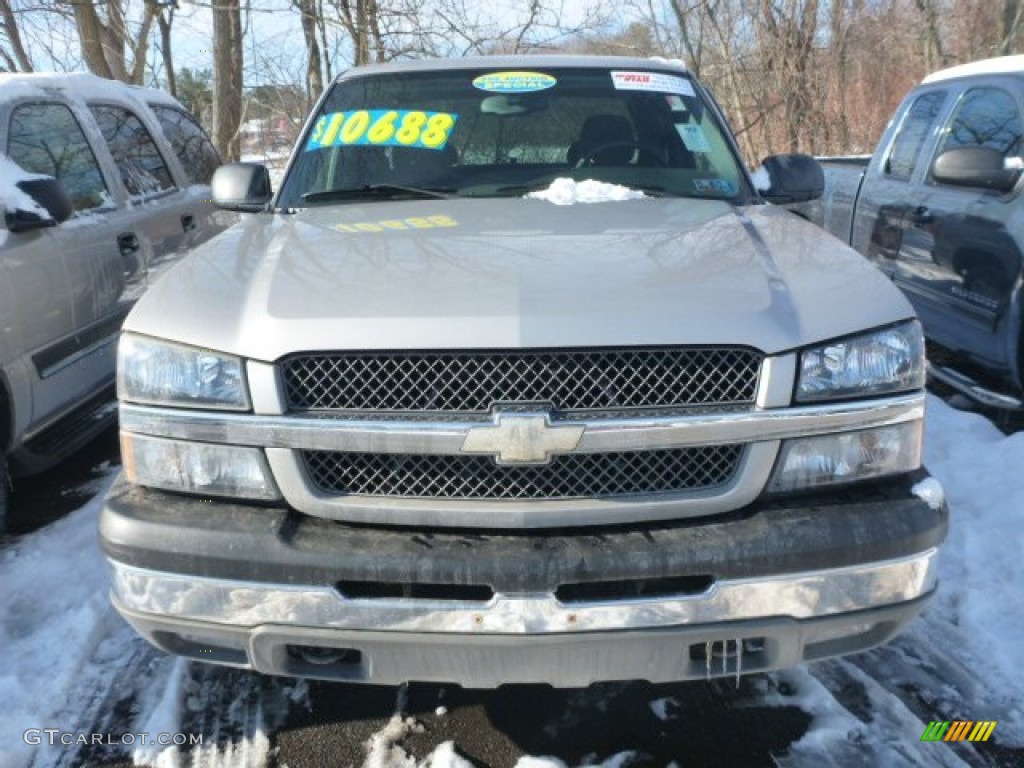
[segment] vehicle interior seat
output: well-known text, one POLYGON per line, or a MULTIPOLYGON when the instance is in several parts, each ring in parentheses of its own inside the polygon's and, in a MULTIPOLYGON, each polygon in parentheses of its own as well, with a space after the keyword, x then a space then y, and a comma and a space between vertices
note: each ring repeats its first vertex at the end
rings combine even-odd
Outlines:
POLYGON ((636 139, 632 125, 628 118, 622 115, 598 114, 587 117, 582 126, 578 139, 571 144, 567 152, 567 163, 574 168, 584 159, 587 165, 614 166, 629 165, 636 152, 636 139))
POLYGON ((436 150, 413 147, 391 147, 391 182, 405 185, 435 187, 448 185, 447 178, 451 169, 457 164, 458 156, 453 146, 449 144, 442 149, 436 150))

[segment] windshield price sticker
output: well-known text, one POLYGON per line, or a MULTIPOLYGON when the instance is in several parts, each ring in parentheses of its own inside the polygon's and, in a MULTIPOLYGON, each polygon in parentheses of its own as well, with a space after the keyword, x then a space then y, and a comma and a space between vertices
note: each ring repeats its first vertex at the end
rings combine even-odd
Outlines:
POLYGON ((337 112, 320 117, 306 146, 306 151, 335 146, 395 146, 439 150, 445 147, 458 118, 457 114, 412 110, 360 110, 349 112, 337 112))
POLYGON ((689 80, 685 78, 661 73, 614 71, 611 74, 615 89, 620 90, 649 91, 693 97, 695 92, 689 80))
POLYGON ((525 71, 510 71, 485 74, 475 78, 472 83, 475 88, 492 93, 525 93, 545 90, 556 85, 557 81, 556 77, 541 73, 525 71))

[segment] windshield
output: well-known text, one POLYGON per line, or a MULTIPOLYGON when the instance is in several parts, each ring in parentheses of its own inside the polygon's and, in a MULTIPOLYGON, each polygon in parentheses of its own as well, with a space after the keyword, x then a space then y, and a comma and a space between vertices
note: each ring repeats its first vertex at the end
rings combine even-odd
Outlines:
POLYGON ((721 125, 684 74, 580 68, 551 68, 541 71, 447 70, 359 76, 334 84, 302 144, 284 183, 278 206, 295 209, 329 202, 451 195, 472 197, 517 196, 548 186, 555 178, 592 179, 626 186, 656 195, 733 199, 747 195, 746 182, 721 125))

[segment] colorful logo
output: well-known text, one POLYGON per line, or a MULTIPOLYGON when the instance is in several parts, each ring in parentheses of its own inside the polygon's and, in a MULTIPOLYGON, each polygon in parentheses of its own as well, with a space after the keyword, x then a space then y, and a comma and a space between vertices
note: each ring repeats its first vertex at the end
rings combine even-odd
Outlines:
POLYGON ((963 741, 982 742, 988 740, 997 724, 997 721, 931 721, 921 737, 920 741, 939 741, 956 742, 963 741))
POLYGON ((475 88, 492 93, 524 93, 545 90, 556 85, 557 81, 556 77, 541 73, 525 71, 509 71, 485 74, 474 79, 472 83, 475 88))

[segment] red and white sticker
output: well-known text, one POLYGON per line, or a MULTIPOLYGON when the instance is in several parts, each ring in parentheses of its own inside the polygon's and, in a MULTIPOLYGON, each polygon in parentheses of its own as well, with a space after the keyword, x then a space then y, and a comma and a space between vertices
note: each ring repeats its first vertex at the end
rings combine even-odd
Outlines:
POLYGON ((695 92, 689 80, 685 78, 662 73, 619 71, 612 71, 611 75, 615 89, 622 90, 649 91, 695 97, 695 92))

